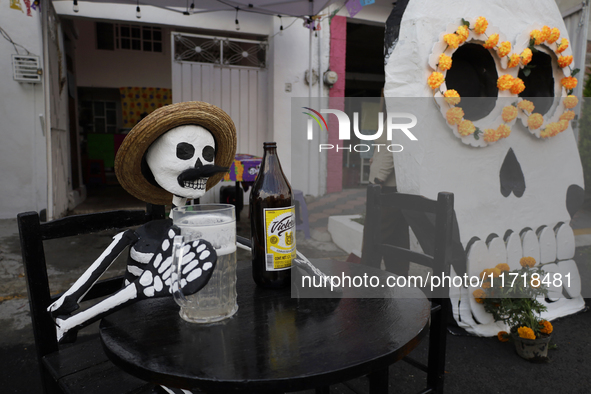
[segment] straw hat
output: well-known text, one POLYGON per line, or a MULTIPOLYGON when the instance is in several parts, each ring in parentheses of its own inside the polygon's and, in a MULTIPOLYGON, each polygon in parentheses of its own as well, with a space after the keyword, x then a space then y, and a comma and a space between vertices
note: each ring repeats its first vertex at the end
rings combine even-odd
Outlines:
MULTIPOLYGON (((215 164, 229 168, 235 157, 237 141, 235 125, 228 114, 216 106, 204 102, 194 101, 173 104, 162 107, 154 111, 138 123, 129 133, 124 140, 117 153, 115 160, 115 172, 120 183, 128 192, 137 198, 149 203, 163 205, 171 203, 173 197, 171 193, 158 186, 152 184, 144 176, 141 170, 143 157, 150 145, 160 136, 169 130, 178 126, 192 124, 199 125, 210 131, 216 140, 216 148, 215 164)), ((210 177, 206 185, 206 190, 210 189, 223 178, 224 173, 219 173, 210 177)))

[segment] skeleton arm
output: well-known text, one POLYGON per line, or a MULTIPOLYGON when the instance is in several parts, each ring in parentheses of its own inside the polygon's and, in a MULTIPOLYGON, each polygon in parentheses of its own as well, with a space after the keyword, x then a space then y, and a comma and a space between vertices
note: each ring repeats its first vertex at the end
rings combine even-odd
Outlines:
POLYGON ((57 300, 47 308, 53 317, 61 315, 68 315, 79 308, 78 303, 103 274, 107 270, 126 247, 133 244, 139 239, 133 230, 127 230, 116 235, 111 243, 106 249, 93 263, 75 283, 57 300))
POLYGON ((166 296, 177 290, 174 283, 179 283, 185 295, 195 294, 207 284, 213 273, 217 260, 217 255, 214 248, 209 242, 202 240, 196 241, 186 244, 182 251, 181 268, 183 279, 177 282, 175 268, 172 264, 172 246, 171 241, 177 233, 172 229, 168 233, 168 237, 163 240, 159 250, 152 258, 141 276, 114 294, 87 309, 67 318, 57 318, 55 322, 58 340, 62 340, 68 333, 72 333, 94 322, 111 313, 137 301, 148 298, 166 296))

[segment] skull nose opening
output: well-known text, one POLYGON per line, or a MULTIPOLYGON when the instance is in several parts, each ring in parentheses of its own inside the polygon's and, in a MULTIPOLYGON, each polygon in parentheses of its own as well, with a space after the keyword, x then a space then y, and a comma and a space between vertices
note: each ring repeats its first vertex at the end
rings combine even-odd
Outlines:
POLYGON ((535 107, 535 112, 543 115, 547 113, 552 106, 554 99, 554 82, 552 64, 552 59, 548 54, 538 51, 534 53, 531 61, 526 68, 519 70, 518 77, 522 79, 526 87, 518 96, 531 100, 535 107))
POLYGON ((511 147, 506 155, 500 170, 500 189, 501 193, 504 197, 508 197, 512 193, 517 197, 523 196, 526 187, 523 173, 521 167, 511 147))
POLYGON ((195 168, 198 168, 203 166, 203 164, 200 159, 201 158, 198 158, 195 164, 195 168))

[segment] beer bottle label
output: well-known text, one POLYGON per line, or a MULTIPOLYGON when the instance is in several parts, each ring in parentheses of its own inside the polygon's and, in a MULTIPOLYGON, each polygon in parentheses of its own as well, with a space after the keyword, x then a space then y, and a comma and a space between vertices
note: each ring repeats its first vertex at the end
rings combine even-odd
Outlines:
POLYGON ((291 268, 292 261, 296 256, 295 227, 295 206, 284 208, 264 208, 265 237, 265 259, 267 271, 277 271, 291 268))

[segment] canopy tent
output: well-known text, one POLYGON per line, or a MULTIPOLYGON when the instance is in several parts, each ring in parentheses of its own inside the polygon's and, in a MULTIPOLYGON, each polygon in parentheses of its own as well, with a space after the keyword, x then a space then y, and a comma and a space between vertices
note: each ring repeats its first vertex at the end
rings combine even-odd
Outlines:
MULTIPOLYGON (((152 6, 164 9, 174 12, 193 14, 220 11, 231 11, 237 9, 244 12, 251 12, 270 15, 276 15, 298 17, 307 17, 316 15, 335 0, 142 0, 138 2, 137 0, 84 0, 96 3, 113 3, 146 6, 152 6)), ((52 0, 55 2, 60 2, 64 1, 73 2, 73 0, 52 0)))

